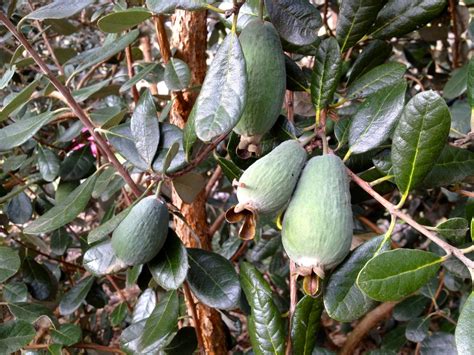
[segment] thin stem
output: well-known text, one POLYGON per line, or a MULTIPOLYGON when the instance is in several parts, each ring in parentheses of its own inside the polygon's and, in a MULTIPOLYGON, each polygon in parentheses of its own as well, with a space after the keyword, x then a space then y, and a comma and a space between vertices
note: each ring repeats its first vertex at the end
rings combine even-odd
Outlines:
POLYGON ((139 188, 135 183, 127 171, 118 160, 104 138, 94 130, 95 126, 88 116, 79 104, 76 102, 68 88, 67 88, 59 81, 39 55, 30 44, 26 38, 20 33, 6 16, 6 15, 0 12, 0 20, 11 33, 12 33, 31 55, 37 64, 48 77, 50 81, 55 87, 64 97, 71 109, 77 116, 88 130, 98 146, 104 152, 108 159, 114 166, 130 187, 136 197, 140 196, 141 192, 139 188))
POLYGON ((457 19, 457 13, 456 9, 457 1, 455 0, 449 0, 449 11, 451 16, 452 26, 452 31, 454 35, 454 39, 452 51, 452 60, 453 68, 457 68, 459 65, 459 37, 457 19))
POLYGON ((199 320, 196 309, 196 305, 194 302, 192 294, 189 287, 188 283, 185 281, 183 284, 183 288, 185 296, 186 299, 189 306, 188 309, 190 311, 192 320, 193 320, 197 338, 198 342, 199 351, 200 353, 204 353, 204 346, 203 337, 201 331, 201 327, 199 323, 199 320))
POLYGON ((453 255, 457 258, 470 269, 471 273, 474 271, 474 261, 473 261, 466 257, 462 251, 446 242, 417 222, 379 194, 365 181, 349 169, 346 169, 351 179, 384 207, 385 207, 390 214, 394 215, 404 221, 416 230, 425 236, 444 250, 447 254, 447 256, 453 255))
POLYGON ((387 175, 383 177, 382 177, 371 182, 370 181, 370 186, 375 186, 381 183, 389 180, 393 178, 395 176, 393 175, 387 175))
POLYGON ((129 311, 132 312, 133 312, 133 308, 122 291, 122 289, 117 285, 115 281, 111 275, 106 275, 107 280, 111 283, 113 287, 119 295, 119 296, 126 305, 129 311))
POLYGON ((258 15, 261 21, 262 20, 263 22, 264 14, 264 0, 260 0, 259 3, 258 15))
POLYGON ((391 221, 389 227, 386 232, 384 236, 384 238, 382 242, 379 246, 374 254, 374 256, 378 254, 382 248, 387 242, 391 237, 393 233, 394 229, 396 225, 396 221, 397 217, 393 214, 391 216, 391 221))
MULTIPOLYGON (((134 75, 133 61, 131 49, 131 45, 130 45, 126 47, 125 52, 126 58, 127 68, 129 79, 132 79, 134 75)), ((135 85, 132 85, 131 92, 132 90, 132 96, 135 103, 135 104, 138 102, 139 98, 139 94, 137 89, 135 85)))

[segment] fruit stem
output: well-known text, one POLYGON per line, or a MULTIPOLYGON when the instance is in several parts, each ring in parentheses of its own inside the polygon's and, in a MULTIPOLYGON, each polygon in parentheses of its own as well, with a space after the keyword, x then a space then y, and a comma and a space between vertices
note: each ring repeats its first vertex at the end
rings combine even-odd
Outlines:
POLYGON ((345 155, 343 159, 343 162, 346 162, 350 157, 352 153, 352 151, 349 147, 349 149, 345 155))

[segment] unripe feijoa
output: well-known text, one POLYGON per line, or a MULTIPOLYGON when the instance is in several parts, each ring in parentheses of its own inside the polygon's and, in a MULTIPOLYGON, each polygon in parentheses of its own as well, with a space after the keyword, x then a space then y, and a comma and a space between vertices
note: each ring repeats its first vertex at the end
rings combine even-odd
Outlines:
POLYGON ((353 227, 350 193, 349 188, 349 180, 343 162, 336 155, 325 155, 315 157, 309 160, 302 173, 293 196, 283 218, 282 239, 284 248, 290 259, 300 266, 310 268, 320 276, 324 276, 324 270, 335 266, 341 262, 350 251, 353 227))
POLYGON ((261 138, 275 123, 281 110, 284 98, 286 86, 285 60, 279 36, 272 24, 255 18, 245 26, 239 37, 246 63, 248 82, 247 100, 244 111, 234 131, 242 136, 239 148, 246 149, 246 145, 258 145, 261 138))
POLYGON ((306 160, 306 152, 297 140, 289 140, 282 143, 269 153, 252 164, 242 175, 238 182, 237 195, 238 203, 235 207, 235 212, 239 212, 245 209, 264 215, 277 213, 285 207, 288 202, 295 187, 302 169, 306 160))
POLYGON ((112 237, 112 246, 118 258, 129 265, 143 264, 151 260, 161 249, 166 239, 168 230, 169 218, 169 213, 166 205, 154 196, 148 196, 137 203, 114 231, 112 237))

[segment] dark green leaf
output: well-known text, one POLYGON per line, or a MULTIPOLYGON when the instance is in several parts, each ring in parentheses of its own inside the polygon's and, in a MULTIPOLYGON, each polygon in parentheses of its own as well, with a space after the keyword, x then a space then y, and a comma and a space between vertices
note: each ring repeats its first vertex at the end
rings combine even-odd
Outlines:
POLYGON ((421 184, 421 186, 428 188, 430 187, 445 186, 460 182, 466 178, 474 174, 474 153, 466 149, 458 148, 446 144, 435 164, 421 184))
POLYGON ((109 33, 118 33, 126 30, 136 26, 140 24, 144 21, 151 17, 150 11, 140 7, 134 7, 136 8, 131 8, 121 11, 114 12, 106 15, 98 20, 97 25, 101 31, 109 33))
POLYGON ((291 335, 292 349, 294 354, 308 355, 312 354, 312 351, 316 343, 317 332, 320 326, 321 316, 323 309, 324 310, 322 297, 313 298, 313 297, 306 295, 300 300, 296 306, 291 325, 291 335))
POLYGON ((368 71, 382 64, 389 58, 392 51, 392 46, 384 41, 380 40, 372 40, 367 46, 357 57, 351 69, 349 74, 348 83, 350 83, 368 71))
POLYGON ((32 217, 33 209, 30 199, 26 193, 22 192, 13 197, 9 202, 6 208, 6 214, 9 220, 14 224, 23 224, 29 221, 32 217))
POLYGON ((282 318, 272 298, 272 292, 268 284, 258 270, 249 263, 243 262, 240 269, 240 277, 242 288, 251 307, 251 317, 249 317, 249 332, 251 340, 255 353, 260 354, 284 354, 285 350, 285 332, 282 318))
POLYGON ((191 289, 196 297, 203 303, 211 307, 223 309, 232 309, 238 306, 240 298, 241 290, 238 278, 233 266, 227 259, 218 254, 200 249, 187 248, 190 266, 187 277, 187 280, 191 289))
POLYGON ((439 95, 432 91, 426 91, 418 94, 409 101, 404 110, 394 134, 392 145, 392 154, 391 156, 396 183, 402 193, 407 194, 413 189, 420 185, 431 169, 445 146, 449 132, 451 119, 448 107, 444 101, 439 95))
POLYGON ((145 90, 141 96, 136 106, 131 119, 130 127, 136 148, 140 156, 148 167, 151 167, 152 163, 157 151, 160 139, 160 130, 158 121, 156 108, 151 94, 149 90, 145 90))
POLYGON ((194 327, 187 326, 179 329, 176 335, 170 343, 162 350, 168 355, 185 355, 194 353, 198 345, 197 340, 196 332, 194 327))
POLYGON ((344 0, 341 2, 336 30, 336 37, 343 52, 355 45, 360 39, 364 37, 370 29, 376 18, 378 13, 385 3, 379 0, 367 0, 363 1, 357 0, 344 0))
POLYGON ((430 319, 428 318, 416 318, 409 321, 406 328, 405 333, 406 338, 410 341, 415 342, 420 342, 424 340, 428 335, 430 319))
POLYGON ((469 62, 468 66, 467 79, 467 93, 468 101, 472 109, 473 107, 474 109, 474 58, 472 58, 469 62))
POLYGON ((161 76, 163 75, 163 68, 159 65, 155 63, 146 63, 142 64, 143 68, 130 79, 121 86, 119 90, 120 94, 128 91, 141 80, 146 79, 153 74, 161 76))
POLYGON ((63 345, 59 344, 50 344, 48 347, 48 354, 51 355, 62 355, 62 353, 63 345))
POLYGON ((247 77, 245 60, 240 43, 236 34, 231 32, 224 40, 217 52, 209 68, 204 82, 199 95, 195 102, 194 124, 197 137, 203 141, 208 142, 220 135, 230 132, 238 122, 243 112, 245 106, 247 91, 247 77))
POLYGON ((186 203, 192 203, 195 199, 198 194, 202 191, 206 184, 206 180, 201 174, 190 172, 190 173, 183 175, 173 179, 173 186, 180 198, 186 203))
POLYGON ((281 247, 281 237, 272 235, 268 237, 268 236, 263 235, 253 247, 249 252, 247 256, 248 260, 254 263, 256 262, 260 262, 267 258, 276 254, 279 247, 281 247))
POLYGON ((318 10, 308 0, 265 0, 265 5, 272 23, 275 27, 282 38, 291 43, 300 46, 312 44, 318 39, 318 32, 322 24, 321 16, 318 10))
POLYGON ((414 30, 418 27, 427 23, 440 14, 446 6, 447 0, 389 0, 378 14, 372 36, 376 38, 387 39, 393 37, 401 36, 414 30))
MULTIPOLYGON (((439 355, 456 354, 456 346, 455 339, 454 335, 448 333, 442 332, 435 332, 424 340, 421 344, 420 353, 422 355, 439 355)), ((472 352, 472 348, 470 348, 468 353, 460 353, 460 355, 467 355, 472 352)), ((472 333, 469 334, 472 336, 472 333)))
POLYGON ((106 238, 109 234, 113 232, 123 219, 127 216, 133 206, 130 206, 125 209, 102 224, 91 231, 88 235, 87 240, 89 244, 91 244, 102 240, 106 238))
POLYGON ((370 298, 380 301, 391 301, 398 300, 416 291, 432 278, 437 272, 443 259, 436 254, 420 250, 404 249, 397 249, 379 254, 368 262, 360 272, 357 280, 357 284, 363 292, 367 294, 370 298))
POLYGON ((387 251, 391 246, 387 243, 382 246, 383 236, 379 236, 374 238, 355 249, 350 255, 332 274, 326 287, 324 295, 324 305, 327 312, 330 317, 341 322, 350 322, 359 318, 376 306, 377 303, 365 295, 359 288, 355 282, 360 271, 375 254, 380 247, 380 251, 387 251))
POLYGON ((186 249, 179 238, 177 237, 175 233, 170 231, 163 247, 156 257, 147 264, 155 281, 162 287, 167 290, 178 289, 185 280, 189 266, 186 249))
POLYGON ((466 233, 469 229, 469 225, 468 221, 464 218, 452 218, 436 225, 436 232, 445 238, 456 241, 463 242, 466 235, 466 233))
POLYGON ((103 202, 107 201, 119 190, 125 185, 125 182, 120 174, 116 170, 114 167, 110 166, 104 169, 102 173, 98 177, 92 194, 92 198, 100 198, 103 202))
POLYGON ((107 80, 104 80, 92 85, 73 91, 72 94, 74 98, 77 102, 82 102, 86 100, 93 95, 105 88, 103 87, 109 86, 110 80, 111 79, 107 80))
POLYGON ((356 154, 364 153, 377 147, 388 139, 397 121, 403 110, 407 85, 406 81, 403 80, 394 85, 381 89, 370 95, 362 105, 360 105, 357 112, 352 119, 349 131, 349 143, 350 151, 356 154))
POLYGON ((127 310, 127 305, 125 302, 121 302, 120 304, 115 307, 110 316, 110 318, 112 326, 119 326, 124 320, 127 315, 128 309, 127 310))
POLYGON ((456 348, 457 348, 459 354, 469 354, 474 348, 474 339, 473 335, 474 327, 474 293, 471 293, 465 302, 461 311, 458 321, 455 333, 456 348))
POLYGON ((363 98, 384 88, 392 85, 400 81, 406 70, 406 68, 403 64, 395 62, 390 62, 378 66, 358 77, 348 88, 347 96, 351 98, 363 98))
POLYGON ((111 245, 111 240, 106 241, 94 246, 87 250, 83 257, 83 264, 86 270, 97 276, 100 276, 113 273, 118 271, 128 266, 119 259, 116 256, 111 245))
POLYGON ((37 149, 38 157, 37 155, 38 163, 38 167, 42 178, 46 181, 50 182, 55 180, 59 173, 60 163, 58 158, 56 154, 51 150, 47 148, 43 148, 42 146, 38 144, 37 149))
MULTIPOLYGON (((39 84, 40 80, 36 79, 27 86, 20 92, 15 94, 15 95, 7 104, 4 100, 4 105, 0 112, 0 122, 6 120, 12 112, 14 112, 17 108, 21 107, 28 102, 33 93, 39 84)), ((33 120, 29 120, 23 125, 21 125, 17 128, 13 131, 24 131, 28 126, 32 125, 33 120)), ((43 122, 42 125, 46 123, 47 122, 43 122)))
POLYGON ((417 317, 421 315, 430 302, 430 298, 428 298, 422 295, 416 295, 407 298, 401 302, 396 305, 393 312, 393 317, 398 321, 408 321, 417 317))
POLYGON ((309 87, 309 75, 307 75, 308 71, 303 71, 295 61, 286 55, 285 56, 286 85, 287 90, 294 91, 306 91, 309 87))
POLYGON ((146 321, 144 330, 140 340, 139 350, 143 353, 151 352, 151 351, 155 352, 161 348, 164 344, 163 344, 166 337, 176 330, 179 311, 179 298, 176 291, 171 291, 163 296, 162 300, 156 304, 156 306, 152 313, 146 321))
POLYGON ((199 140, 198 140, 195 129, 195 111, 196 113, 195 107, 197 106, 193 106, 193 108, 190 113, 186 124, 183 133, 183 144, 186 160, 188 162, 192 161, 194 147, 199 140))
POLYGON ((46 307, 40 304, 24 302, 17 303, 7 304, 10 311, 15 317, 17 320, 21 320, 26 321, 33 324, 36 320, 42 316, 46 316, 52 319, 54 318, 53 312, 46 307))
POLYGON ((443 97, 447 99, 452 99, 456 98, 461 95, 465 92, 467 87, 468 71, 468 63, 462 67, 453 70, 449 79, 446 83, 443 89, 443 97))
POLYGON ((341 72, 341 64, 340 49, 336 39, 331 37, 321 42, 316 54, 313 69, 311 80, 311 98, 316 110, 316 114, 330 104, 333 98, 334 93, 338 85, 341 72))
POLYGON ((28 298, 28 291, 25 283, 21 282, 10 282, 3 285, 3 292, 2 296, 6 302, 14 303, 21 302, 26 302, 28 298))
POLYGON ((55 230, 74 220, 80 212, 81 212, 86 208, 92 193, 97 176, 96 174, 91 176, 80 185, 62 201, 31 223, 24 229, 24 233, 33 234, 47 233, 55 230))
POLYGON ((35 336, 36 332, 34 327, 29 323, 21 320, 19 321, 10 321, 0 324, 0 352, 3 354, 10 354, 14 353, 19 350, 24 346, 28 344, 35 336))
POLYGON ((59 305, 59 311, 61 315, 69 315, 75 312, 79 308, 89 292, 94 282, 94 276, 89 276, 76 284, 63 296, 59 305))
POLYGON ((87 176, 94 170, 95 166, 95 159, 92 154, 90 146, 86 144, 86 146, 74 151, 65 158, 60 165, 59 174, 62 181, 70 181, 79 180, 87 176))
POLYGON ((40 20, 49 19, 60 19, 69 17, 74 15, 89 5, 95 2, 95 0, 56 0, 49 4, 39 8, 25 16, 25 18, 40 20))
POLYGON ((214 0, 154 0, 146 0, 146 5, 152 12, 157 13, 166 13, 171 12, 176 8, 180 9, 189 10, 198 10, 205 9, 208 2, 214 2, 214 0))
POLYGON ((349 119, 339 119, 336 123, 334 128, 334 132, 337 140, 338 142, 337 149, 339 149, 344 146, 348 143, 349 129, 349 128, 351 124, 351 120, 349 119))
POLYGON ((164 158, 162 165, 162 170, 164 174, 166 174, 173 160, 177 155, 179 152, 179 144, 178 142, 174 142, 170 147, 167 152, 164 158))
POLYGON ((243 171, 233 162, 232 161, 222 157, 217 154, 214 155, 214 156, 222 170, 224 174, 229 180, 231 183, 234 179, 238 180, 243 173, 243 171))
POLYGON ((80 326, 75 324, 62 324, 59 329, 55 329, 51 330, 51 334, 52 340, 56 343, 58 343, 66 346, 70 346, 80 341, 82 337, 82 331, 80 326))
POLYGON ((15 274, 19 270, 21 263, 20 257, 19 256, 18 251, 12 249, 12 248, 4 246, 0 246, 0 281, 2 283, 15 274))
POLYGON ((170 58, 169 62, 165 66, 164 77, 165 83, 167 87, 170 91, 178 91, 186 89, 190 85, 191 75, 188 65, 183 61, 179 59, 175 58, 170 58))
POLYGON ((140 354, 139 345, 140 339, 143 333, 146 321, 145 319, 138 322, 132 324, 128 327, 123 330, 120 336, 120 341, 122 348, 126 350, 132 354, 140 354))
POLYGON ((23 280, 28 286, 29 291, 33 298, 43 301, 44 300, 52 299, 55 297, 57 289, 57 282, 51 272, 47 267, 42 264, 37 263, 33 258, 27 257, 24 261, 22 267, 23 280))
POLYGON ((23 144, 31 138, 46 124, 55 117, 55 112, 47 112, 42 114, 35 116, 22 119, 1 129, 0 130, 0 151, 6 151, 23 144))
POLYGON ((57 255, 63 255, 71 244, 72 244, 72 238, 70 234, 64 229, 66 228, 60 228, 53 232, 53 233, 51 237, 50 247, 52 252, 57 255))

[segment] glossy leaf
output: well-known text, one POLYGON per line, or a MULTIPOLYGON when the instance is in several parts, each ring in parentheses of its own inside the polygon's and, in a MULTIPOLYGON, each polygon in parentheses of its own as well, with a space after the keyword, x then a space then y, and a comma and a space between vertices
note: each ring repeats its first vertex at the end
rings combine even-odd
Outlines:
POLYGON ((367 34, 375 20, 378 13, 384 4, 384 2, 379 0, 368 0, 364 1, 356 0, 343 0, 341 2, 338 19, 336 30, 336 37, 343 52, 355 45, 362 37, 367 34))
POLYGON ((59 173, 60 163, 58 158, 56 154, 51 150, 47 148, 43 148, 39 143, 37 146, 37 151, 38 167, 42 178, 46 181, 50 182, 55 180, 59 173))
POLYGON ((363 98, 384 88, 395 84, 401 80, 407 68, 402 64, 395 62, 388 62, 390 63, 383 64, 376 67, 357 78, 348 88, 347 96, 351 98, 363 98))
POLYGON ((147 167, 151 167, 154 158, 157 151, 160 139, 160 131, 158 121, 156 108, 151 94, 149 90, 145 90, 141 96, 136 106, 131 119, 130 127, 137 151, 142 159, 146 163, 147 167))
POLYGON ((208 1, 204 0, 146 0, 146 5, 152 12, 157 13, 165 13, 172 12, 175 8, 186 10, 198 10, 205 9, 208 1))
POLYGON ((453 70, 449 79, 446 83, 443 89, 443 97, 447 99, 452 99, 456 98, 461 95, 465 92, 467 88, 468 72, 469 65, 467 64, 462 67, 453 70))
POLYGON ((341 72, 341 65, 340 48, 335 38, 329 38, 321 42, 316 54, 311 81, 311 98, 317 112, 323 109, 332 102, 333 96, 338 84, 341 72))
POLYGON ((230 132, 238 122, 243 112, 246 100, 247 90, 247 77, 245 60, 241 46, 236 33, 231 33, 224 40, 220 46, 209 68, 194 108, 194 124, 197 137, 204 142, 208 142, 220 135, 230 132))
POLYGON ((316 342, 317 333, 320 326, 322 312, 324 308, 322 300, 322 297, 318 297, 314 298, 308 295, 306 295, 297 303, 291 325, 291 335, 292 349, 294 354, 309 355, 311 354, 316 342))
POLYGON ((13 197, 9 202, 6 207, 5 211, 8 218, 12 223, 17 224, 23 224, 28 222, 32 218, 33 209, 31 201, 27 194, 23 192, 21 192, 13 197))
POLYGON ((19 256, 18 251, 6 246, 0 246, 0 281, 2 283, 15 274, 19 270, 21 263, 20 257, 19 256))
POLYGON ((83 265, 86 270, 97 276, 100 276, 113 273, 118 271, 126 267, 127 265, 117 258, 115 254, 111 245, 111 240, 106 241, 92 247, 86 251, 83 257, 83 265))
POLYGON ((432 278, 437 272, 443 259, 438 255, 420 250, 406 249, 397 249, 379 254, 368 262, 360 272, 357 280, 357 284, 362 291, 371 298, 380 301, 393 301, 398 300, 414 292, 420 288, 432 278))
POLYGON ((474 153, 466 149, 459 148, 448 145, 445 145, 439 157, 433 167, 420 185, 426 188, 441 186, 445 186, 459 182, 470 176, 474 175, 474 153))
POLYGON ((15 321, 8 321, 0 324, 0 351, 4 354, 10 354, 14 353, 19 350, 24 346, 28 344, 35 336, 36 332, 34 327, 30 323, 20 320, 15 321))
POLYGON ((15 316, 16 320, 21 320, 26 321, 33 324, 42 316, 46 316, 53 320, 54 317, 53 312, 49 309, 41 304, 25 302, 16 303, 8 304, 9 311, 15 316))
POLYGON ((242 169, 241 169, 232 161, 215 154, 214 156, 222 170, 224 174, 228 179, 231 183, 234 179, 238 180, 243 173, 242 169))
POLYGON ((471 293, 465 302, 462 309, 460 314, 455 332, 455 336, 456 346, 459 354, 469 354, 474 348, 474 339, 473 335, 474 327, 474 293, 471 293))
POLYGON ((90 146, 86 145, 86 146, 74 151, 65 158, 60 164, 59 174, 62 181, 72 181, 79 180, 89 175, 94 171, 95 167, 95 159, 92 153, 90 146))
MULTIPOLYGON (((3 108, 0 111, 0 122, 6 120, 12 112, 13 112, 17 109, 27 103, 32 95, 39 84, 40 80, 36 79, 27 86, 17 93, 15 95, 8 103, 4 104, 3 108)), ((24 125, 20 125, 19 128, 15 129, 14 132, 17 131, 25 130, 25 126, 27 127, 32 124, 33 121, 28 121, 24 125)))
POLYGON ((121 302, 120 304, 116 306, 110 315, 110 319, 112 326, 120 326, 121 324, 125 319, 127 315, 128 309, 127 310, 127 305, 125 302, 121 302))
MULTIPOLYGON (((330 317, 341 322, 350 322, 359 318, 376 306, 377 303, 365 295, 359 288, 356 283, 357 277, 360 271, 375 254, 383 241, 383 235, 372 239, 366 242, 351 252, 349 256, 331 275, 325 290, 324 297, 324 305, 327 312, 330 317)), ((381 247, 380 251, 385 251, 389 249, 390 245, 386 243, 381 247)))
POLYGON ((243 262, 240 269, 240 281, 247 300, 251 307, 251 316, 249 319, 249 333, 254 351, 258 354, 284 354, 285 350, 285 335, 283 322, 280 314, 272 298, 272 292, 268 284, 258 270, 249 263, 243 262))
POLYGON ((424 311, 430 302, 432 300, 422 295, 415 295, 409 297, 405 299, 401 302, 396 305, 393 311, 393 316, 395 320, 400 321, 408 321, 417 317, 421 315, 424 311))
POLYGON ((368 71, 382 64, 389 58, 392 51, 392 46, 384 41, 380 40, 372 40, 367 46, 357 57, 351 69, 349 74, 348 83, 352 82, 360 76, 364 74, 368 71))
POLYGON ((51 334, 52 340, 56 343, 61 344, 65 346, 70 346, 80 341, 82 337, 82 331, 80 326, 75 324, 63 324, 57 329, 52 329, 51 334))
POLYGON ((191 75, 188 65, 183 61, 177 58, 171 58, 165 66, 164 75, 165 84, 170 91, 178 91, 186 89, 190 85, 191 75))
POLYGON ((43 6, 28 14, 25 18, 33 19, 37 20, 52 19, 60 19, 69 17, 74 15, 79 12, 86 7, 95 2, 95 0, 56 0, 51 3, 47 5, 43 6))
POLYGON ((28 291, 25 283, 21 282, 7 282, 9 283, 4 283, 3 287, 3 291, 2 295, 5 301, 11 303, 26 302, 28 298, 28 291))
POLYGON ((440 223, 436 226, 436 230, 438 234, 439 234, 445 238, 456 241, 463 242, 467 232, 469 229, 469 225, 468 221, 464 218, 452 218, 440 223))
POLYGON ((63 296, 59 305, 59 311, 61 315, 69 315, 75 312, 79 308, 89 292, 94 282, 94 276, 89 276, 76 284, 63 296))
POLYGON ((148 288, 141 294, 136 303, 133 312, 132 319, 132 323, 137 323, 148 318, 151 314, 155 308, 157 300, 156 299, 156 295, 154 289, 148 288))
POLYGON ((439 95, 432 91, 426 91, 418 94, 411 99, 406 106, 400 119, 392 140, 392 154, 391 156, 396 183, 402 193, 405 194, 420 185, 431 169, 445 146, 449 132, 451 119, 448 107, 444 101, 439 95))
POLYGON ((31 257, 26 257, 22 265, 22 270, 23 280, 28 286, 28 290, 32 297, 41 301, 54 299, 57 291, 57 281, 47 267, 37 262, 31 257))
POLYGON ((181 286, 185 279, 188 271, 189 265, 186 249, 174 232, 169 231, 167 238, 163 247, 156 257, 147 264, 153 277, 157 284, 167 290, 172 290, 177 289, 181 286))
POLYGON ((120 223, 128 214, 133 206, 130 206, 111 218, 104 223, 93 229, 88 235, 87 240, 89 244, 95 243, 104 239, 111 233, 115 230, 115 229, 120 223))
POLYGON ((222 309, 232 309, 237 307, 240 299, 241 290, 238 278, 233 266, 227 259, 218 254, 200 249, 189 248, 187 249, 190 267, 188 271, 187 280, 194 295, 203 303, 211 307, 222 309))
POLYGON ((429 318, 416 318, 409 321, 406 328, 405 333, 407 340, 414 342, 420 342, 424 340, 428 335, 429 329, 429 325, 430 321, 429 318))
POLYGON ((379 13, 377 17, 372 36, 376 38, 387 39, 392 37, 401 36, 414 30, 420 26, 424 25, 437 16, 443 11, 446 6, 447 0, 389 0, 379 13))
POLYGON ((16 66, 14 65, 12 65, 5 70, 1 78, 0 79, 0 90, 2 90, 6 87, 7 87, 14 75, 16 70, 16 66))
POLYGON ((157 303, 155 308, 149 317, 146 321, 142 336, 141 335, 139 350, 142 353, 147 353, 158 350, 167 336, 176 330, 179 311, 179 298, 176 291, 170 291, 157 303))
POLYGON ((6 151, 23 144, 35 135, 41 128, 55 117, 55 112, 47 112, 42 114, 22 119, 15 122, 1 129, 0 130, 0 151, 6 151))
POLYGON ((365 102, 359 106, 357 113, 352 118, 348 136, 350 150, 356 154, 364 153, 379 146, 388 139, 397 121, 403 110, 407 85, 406 81, 400 81, 399 83, 382 89, 368 96, 365 102))
POLYGON ((141 7, 137 7, 135 8, 131 8, 121 11, 114 12, 106 15, 98 20, 97 25, 101 31, 109 33, 118 33, 126 30, 136 26, 140 24, 152 16, 151 12, 141 7))
POLYGON ((174 355, 193 354, 198 346, 197 339, 195 328, 187 326, 179 329, 176 335, 173 339, 163 350, 168 355, 174 355))
POLYGON ((30 234, 36 234, 47 233, 55 230, 74 220, 80 212, 81 212, 86 208, 92 193, 97 176, 97 174, 94 174, 87 179, 63 200, 27 226, 24 230, 25 233, 30 234))
MULTIPOLYGON (((453 334, 442 332, 434 332, 421 343, 420 352, 421 355, 435 355, 456 354, 456 348, 455 337, 453 334)), ((470 353, 461 353, 458 355, 466 355, 470 353)), ((472 349, 469 351, 472 352, 472 349)))
POLYGON ((308 0, 265 0, 265 5, 272 22, 280 35, 283 39, 295 45, 303 46, 314 43, 318 38, 318 32, 322 24, 321 16, 318 10, 308 0))
POLYGON ((57 255, 63 255, 66 251, 68 247, 72 244, 72 238, 70 234, 63 228, 60 228, 53 232, 51 236, 50 247, 52 252, 57 255))

